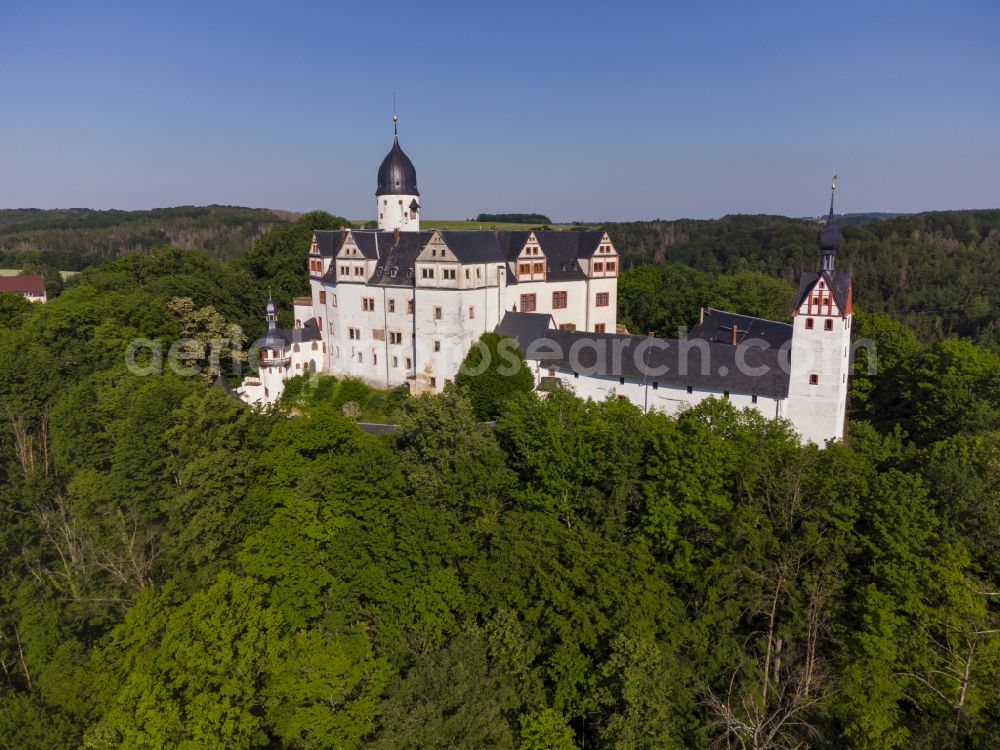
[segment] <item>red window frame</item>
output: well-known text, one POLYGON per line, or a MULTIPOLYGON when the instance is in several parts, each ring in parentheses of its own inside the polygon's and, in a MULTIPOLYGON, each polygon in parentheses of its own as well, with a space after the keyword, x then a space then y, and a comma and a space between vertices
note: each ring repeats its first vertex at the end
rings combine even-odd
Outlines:
POLYGON ((594 325, 594 332, 599 333, 606 333, 606 324, 602 323, 599 323, 594 325))
POLYGON ((520 312, 533 312, 537 310, 537 299, 536 294, 532 293, 533 294, 524 294, 520 295, 520 301, 521 305, 520 312))
POLYGON ((565 309, 567 306, 567 291, 554 291, 552 294, 552 305, 553 309, 565 309))
POLYGON ((609 306, 609 298, 610 296, 608 292, 598 292, 596 294, 595 305, 599 307, 609 306))

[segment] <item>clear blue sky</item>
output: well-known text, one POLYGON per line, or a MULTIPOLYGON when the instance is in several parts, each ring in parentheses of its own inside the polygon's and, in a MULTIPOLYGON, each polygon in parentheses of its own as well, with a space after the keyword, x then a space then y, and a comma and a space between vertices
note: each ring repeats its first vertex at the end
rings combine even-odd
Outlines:
POLYGON ((392 91, 397 92, 401 143, 416 165, 426 218, 466 218, 482 211, 539 211, 557 220, 710 217, 731 213, 820 214, 825 206, 831 169, 840 171, 839 211, 909 211, 1000 206, 1000 4, 994 0, 943 2, 529 2, 186 2, 0 0, 0 207, 148 207, 219 203, 301 210, 320 208, 356 219, 373 216, 376 167, 391 144, 392 91))

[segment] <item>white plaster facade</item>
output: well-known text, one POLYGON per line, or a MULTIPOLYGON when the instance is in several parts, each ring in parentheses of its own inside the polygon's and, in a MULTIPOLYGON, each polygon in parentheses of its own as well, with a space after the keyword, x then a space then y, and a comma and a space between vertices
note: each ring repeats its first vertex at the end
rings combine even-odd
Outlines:
MULTIPOLYGON (((270 305, 258 377, 247 379, 237 393, 246 400, 268 406, 280 396, 285 380, 311 370, 344 377, 356 377, 379 389, 407 385, 413 393, 441 391, 455 376, 466 354, 483 333, 499 329, 525 313, 543 316, 542 327, 568 337, 617 336, 617 282, 621 261, 609 236, 604 231, 420 231, 415 169, 399 148, 398 138, 379 171, 378 230, 315 231, 308 259, 310 296, 294 300, 294 329, 279 331, 270 305), (388 184, 412 186, 412 194, 385 192, 388 184)), ((703 319, 695 328, 727 362, 733 362, 733 350, 719 350, 761 330, 774 348, 791 349, 790 365, 780 374, 733 378, 652 376, 595 371, 588 373, 528 356, 537 383, 556 381, 585 399, 625 398, 646 410, 674 414, 711 396, 729 399, 738 408, 752 408, 769 418, 786 417, 802 437, 816 443, 843 438, 852 318, 850 274, 832 271, 839 232, 826 228, 821 236, 823 271, 803 275, 792 326, 715 311, 712 331, 703 319), (721 317, 732 322, 728 327, 715 320, 721 317)))

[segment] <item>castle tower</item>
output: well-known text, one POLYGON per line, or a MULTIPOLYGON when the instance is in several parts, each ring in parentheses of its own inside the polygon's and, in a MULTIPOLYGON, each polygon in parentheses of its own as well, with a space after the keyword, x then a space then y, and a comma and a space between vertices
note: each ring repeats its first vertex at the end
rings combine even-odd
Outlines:
POLYGON ((820 254, 818 271, 804 273, 801 279, 793 316, 793 328, 788 396, 782 415, 792 420, 803 438, 820 445, 829 439, 842 439, 844 434, 849 373, 852 318, 852 278, 850 272, 835 271, 835 256, 844 239, 834 220, 834 196, 836 188, 836 175, 834 175, 829 216, 818 236, 820 254))
POLYGON ((394 142, 392 148, 382 162, 378 171, 378 185, 376 193, 378 228, 384 231, 419 231, 419 192, 417 188, 415 167, 399 145, 397 125, 398 117, 393 114, 394 130, 394 142))
POLYGON ((290 355, 287 342, 278 329, 277 324, 277 309, 273 300, 269 299, 265 311, 267 323, 267 330, 264 336, 258 341, 259 355, 258 371, 260 380, 264 390, 264 403, 271 403, 279 397, 283 389, 284 380, 288 377, 288 370, 290 363, 290 355))

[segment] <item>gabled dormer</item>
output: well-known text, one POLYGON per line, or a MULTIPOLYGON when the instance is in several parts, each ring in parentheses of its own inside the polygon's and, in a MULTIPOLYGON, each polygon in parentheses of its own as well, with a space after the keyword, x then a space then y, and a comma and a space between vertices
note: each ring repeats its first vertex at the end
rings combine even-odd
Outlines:
POLYGON ((338 283, 349 282, 356 282, 365 283, 369 275, 367 261, 353 232, 348 231, 335 258, 336 268, 336 278, 338 283))
POLYGON ((456 287, 461 263, 453 251, 449 248, 445 239, 440 231, 434 231, 418 255, 415 261, 415 278, 417 286, 444 287, 456 287))
POLYGON ((843 318, 852 314, 852 286, 850 273, 834 271, 820 271, 822 272, 804 274, 800 282, 800 287, 793 316, 801 315, 816 318, 843 318))
POLYGON ((514 262, 513 272, 518 283, 523 283, 537 281, 545 281, 547 277, 547 260, 535 232, 530 232, 514 262))
POLYGON ((591 278, 610 278, 617 277, 620 269, 620 260, 616 250, 607 232, 602 232, 588 258, 582 259, 586 271, 591 278))

